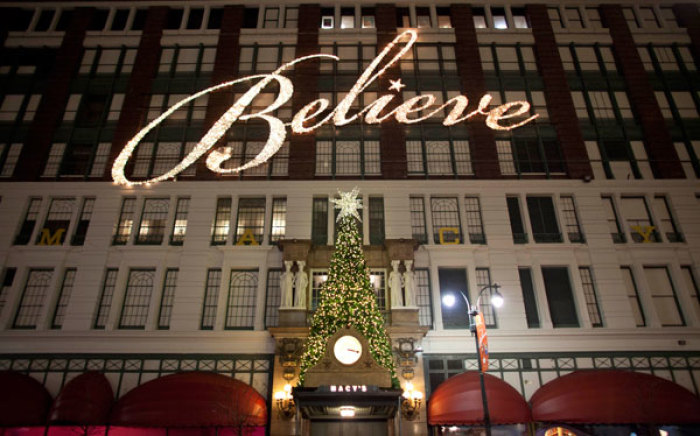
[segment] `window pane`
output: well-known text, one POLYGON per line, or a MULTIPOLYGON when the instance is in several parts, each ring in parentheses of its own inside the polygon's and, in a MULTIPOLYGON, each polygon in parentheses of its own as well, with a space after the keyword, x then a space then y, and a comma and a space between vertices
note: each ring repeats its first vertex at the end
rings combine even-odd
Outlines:
POLYGON ((448 198, 434 197, 431 200, 431 205, 433 222, 434 242, 441 244, 457 244, 462 243, 461 238, 461 228, 457 198, 452 197, 448 198))
POLYGON ((65 269, 63 280, 55 308, 51 328, 54 329, 61 329, 65 317, 65 313, 71 296, 76 273, 76 268, 65 269))
POLYGON ((662 326, 681 326, 685 325, 675 293, 669 272, 666 267, 645 267, 644 270, 649 290, 657 315, 662 326))
POLYGON ((164 236, 169 205, 169 199, 165 198, 163 199, 145 199, 138 234, 136 241, 137 244, 161 244, 164 236))
POLYGON ((225 328, 229 329, 238 328, 253 328, 255 312, 255 303, 258 280, 258 275, 257 271, 238 271, 232 270, 229 286, 229 290, 225 328))
POLYGON ((428 242, 427 237, 425 210, 424 198, 420 197, 410 197, 411 217, 412 237, 421 244, 425 244, 428 242))
POLYGON ((630 267, 621 267, 621 270, 627 291, 628 297, 633 314, 634 315, 637 327, 642 327, 646 325, 644 313, 637 289, 637 285, 630 267))
POLYGON ((221 282, 221 269, 209 269, 207 275, 202 314, 201 329, 204 330, 211 330, 214 328, 216 319, 219 293, 221 282))
POLYGON ((119 324, 119 328, 124 329, 144 329, 146 324, 154 282, 155 270, 130 270, 119 324))
POLYGON ((51 282, 53 271, 52 269, 33 269, 29 271, 27 280, 17 311, 13 324, 13 328, 26 329, 32 329, 36 328, 51 282))
POLYGON ((212 245, 216 245, 225 244, 228 237, 231 213, 231 198, 218 198, 216 212, 212 233, 212 245))
POLYGON ((588 312, 589 318, 593 327, 602 327, 603 325, 600 310, 597 299, 592 273, 590 267, 580 267, 579 270, 588 312))
POLYGON ((453 305, 449 306, 443 303, 442 306, 442 315, 443 327, 446 329, 465 329, 469 326, 467 306, 460 293, 468 289, 466 271, 460 268, 441 268, 438 270, 439 276, 441 302, 446 295, 452 295, 449 300, 453 301, 453 305))
POLYGON ((264 230, 265 208, 265 198, 241 198, 239 201, 238 210, 236 240, 236 244, 254 245, 258 245, 262 244, 264 230))
POLYGON ((125 245, 129 239, 133 225, 135 202, 135 198, 124 198, 116 231, 113 241, 113 245, 125 245))
POLYGON ((535 296, 534 287, 531 270, 530 268, 518 268, 523 297, 528 328, 539 328, 540 324, 536 298, 535 296))
POLYGON ((164 279, 158 322, 158 329, 169 329, 172 314, 178 273, 178 269, 168 269, 164 279))
POLYGON ((287 206, 286 202, 286 198, 274 198, 272 205, 272 212, 270 241, 275 244, 285 237, 286 225, 286 210, 287 206))
POLYGON ((312 225, 312 240, 315 245, 326 245, 328 242, 328 198, 313 198, 312 225))
POLYGON ((568 268, 564 267, 542 267, 542 271, 551 319, 555 328, 560 327, 579 327, 579 326, 573 294, 570 282, 568 268))
POLYGON ((428 269, 420 269, 416 268, 414 273, 416 288, 416 303, 419 309, 419 322, 421 326, 425 326, 433 328, 433 318, 431 294, 431 287, 429 271, 428 269))
POLYGON ((265 328, 274 327, 278 326, 279 322, 279 309, 281 302, 281 293, 280 284, 281 270, 275 269, 267 272, 266 296, 265 317, 265 328))
POLYGON ((479 196, 467 196, 465 199, 465 204, 467 224, 467 229, 471 244, 486 244, 486 238, 483 226, 479 196))

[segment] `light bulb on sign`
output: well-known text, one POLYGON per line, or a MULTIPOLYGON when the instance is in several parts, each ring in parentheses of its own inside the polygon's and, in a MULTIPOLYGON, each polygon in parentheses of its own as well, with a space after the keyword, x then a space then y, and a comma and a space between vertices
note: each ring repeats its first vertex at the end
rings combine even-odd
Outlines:
MULTIPOLYGON (((319 98, 306 105, 293 116, 291 122, 285 123, 271 114, 288 102, 294 91, 293 83, 281 74, 297 63, 317 58, 325 58, 339 61, 338 56, 318 54, 301 57, 282 65, 270 74, 254 75, 222 83, 193 94, 176 103, 135 135, 125 146, 115 160, 112 169, 112 177, 115 183, 128 186, 145 185, 171 179, 192 165, 212 148, 236 121, 259 119, 265 121, 269 128, 269 135, 263 148, 253 159, 235 168, 225 169, 220 166, 232 156, 224 150, 214 150, 206 160, 207 169, 220 174, 234 174, 265 163, 280 149, 286 137, 286 128, 291 127, 292 133, 309 133, 328 123, 340 127, 360 119, 368 124, 376 124, 392 119, 404 124, 414 124, 432 117, 451 106, 450 112, 441 124, 449 126, 468 120, 478 115, 485 115, 485 124, 492 129, 502 131, 512 130, 538 118, 537 114, 505 126, 502 121, 526 115, 531 107, 527 101, 508 102, 489 110, 491 96, 487 94, 480 98, 477 109, 465 114, 469 99, 461 94, 432 109, 436 99, 432 94, 419 95, 408 100, 382 115, 393 99, 394 95, 381 96, 353 115, 348 116, 348 112, 362 92, 409 51, 417 39, 417 31, 407 29, 386 46, 369 65, 338 105, 312 126, 305 126, 306 123, 322 115, 331 104, 327 99, 319 98), (163 174, 144 181, 131 181, 125 177, 125 168, 139 143, 148 133, 181 107, 204 95, 257 79, 259 79, 220 117, 182 161, 163 174), (257 112, 243 114, 257 96, 273 81, 279 85, 278 95, 270 105, 257 112), (411 115, 429 110, 426 115, 411 119, 411 115), (399 50, 390 58, 386 60, 397 45, 399 50)), ((404 86, 399 79, 392 81, 392 88, 398 92, 404 86)))

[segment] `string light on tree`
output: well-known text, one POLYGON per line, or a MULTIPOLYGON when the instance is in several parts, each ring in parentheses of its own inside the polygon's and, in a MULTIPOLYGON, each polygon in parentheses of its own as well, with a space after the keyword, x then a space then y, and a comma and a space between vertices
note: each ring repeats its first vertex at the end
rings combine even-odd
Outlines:
POLYGON ((359 190, 355 188, 349 192, 339 192, 339 198, 333 201, 340 210, 338 217, 338 230, 335 248, 330 264, 328 278, 321 288, 318 306, 312 318, 310 332, 301 360, 299 383, 303 387, 306 371, 320 361, 324 354, 330 337, 342 328, 354 328, 367 339, 370 354, 379 365, 390 370, 393 386, 398 388, 398 383, 389 339, 384 324, 384 318, 379 309, 369 276, 362 247, 362 239, 357 228, 359 203, 359 190))

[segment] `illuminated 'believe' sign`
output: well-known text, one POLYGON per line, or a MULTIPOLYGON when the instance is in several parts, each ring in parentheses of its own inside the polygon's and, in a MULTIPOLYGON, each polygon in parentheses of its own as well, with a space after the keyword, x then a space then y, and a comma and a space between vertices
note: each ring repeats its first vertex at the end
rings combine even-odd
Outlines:
MULTIPOLYGON (((231 148, 223 147, 211 152, 206 160, 207 169, 217 173, 224 174, 236 173, 265 163, 280 149, 286 137, 286 128, 290 126, 293 133, 308 133, 328 123, 338 126, 343 126, 361 118, 367 124, 377 124, 392 118, 403 124, 413 124, 430 118, 447 107, 452 106, 442 125, 449 126, 465 121, 477 115, 484 115, 486 125, 495 130, 511 130, 538 118, 537 114, 505 126, 502 121, 519 117, 529 112, 530 104, 526 101, 509 102, 490 109, 491 96, 487 94, 481 98, 476 109, 464 114, 468 101, 466 96, 460 95, 452 98, 443 104, 433 108, 436 98, 430 94, 422 94, 411 98, 383 114, 395 95, 381 96, 353 115, 348 116, 348 111, 358 96, 365 89, 410 49, 417 39, 417 32, 408 30, 398 36, 382 50, 358 79, 351 89, 335 108, 324 115, 330 104, 327 99, 322 98, 312 101, 297 112, 290 123, 285 123, 270 114, 291 99, 294 88, 290 80, 280 74, 295 64, 315 58, 325 58, 339 61, 338 56, 318 54, 298 58, 281 66, 272 73, 250 76, 227 82, 205 89, 178 102, 136 134, 127 144, 116 159, 112 168, 112 177, 116 184, 133 185, 148 184, 163 181, 174 177, 192 164, 210 150, 232 125, 237 120, 261 119, 268 124, 270 131, 266 142, 259 154, 249 161, 235 168, 221 168, 222 163, 231 158, 231 148), (126 164, 139 143, 150 131, 182 106, 206 94, 256 79, 260 79, 226 111, 181 162, 162 175, 143 181, 129 181, 124 172, 126 164), (274 80, 279 84, 279 93, 273 103, 258 112, 243 114, 245 110, 267 85, 274 80), (379 67, 395 46, 400 47, 393 57, 379 67), (318 117, 323 117, 310 127, 305 124, 318 117), (408 117, 422 111, 428 111, 427 115, 408 117), (404 46, 399 45, 406 39, 404 46)), ((400 79, 393 82, 391 89, 401 91, 400 79)))

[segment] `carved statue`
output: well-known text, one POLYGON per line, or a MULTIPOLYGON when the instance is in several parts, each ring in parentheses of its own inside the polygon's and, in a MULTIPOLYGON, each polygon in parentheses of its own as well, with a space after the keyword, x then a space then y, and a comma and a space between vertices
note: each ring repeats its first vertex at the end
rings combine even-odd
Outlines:
POLYGON ((395 260, 390 262, 393 269, 390 273, 389 276, 388 284, 390 288, 391 302, 391 308, 399 307, 403 307, 401 275, 399 271, 400 260, 395 260))
POLYGON ((415 307, 415 288, 414 273, 412 269, 412 265, 413 261, 409 260, 405 260, 405 266, 406 270, 403 274, 405 302, 406 307, 415 307))
POLYGON ((281 303, 280 308, 291 308, 293 303, 293 296, 292 296, 294 281, 294 273, 290 272, 294 262, 292 261, 284 261, 285 268, 285 272, 281 274, 280 279, 281 303))
POLYGON ((304 271, 305 261, 297 261, 298 269, 297 273, 295 275, 295 288, 296 292, 294 306, 297 308, 306 309, 306 301, 307 289, 309 281, 307 275, 304 271))

